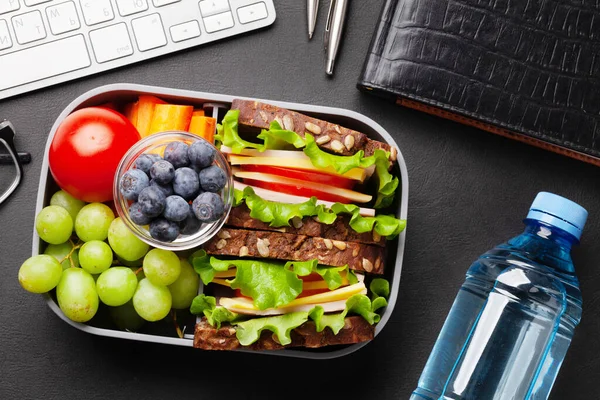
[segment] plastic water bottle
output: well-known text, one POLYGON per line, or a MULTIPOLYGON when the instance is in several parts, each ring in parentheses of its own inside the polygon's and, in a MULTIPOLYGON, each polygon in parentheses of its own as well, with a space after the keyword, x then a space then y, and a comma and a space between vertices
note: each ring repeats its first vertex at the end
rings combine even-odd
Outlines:
POLYGON ((482 255, 468 270, 465 281, 456 298, 420 378, 418 387, 411 396, 411 400, 459 399, 464 400, 494 400, 547 399, 581 316, 582 299, 570 252, 573 244, 578 244, 587 216, 587 210, 572 201, 550 193, 540 192, 535 199, 524 222, 526 227, 523 233, 482 255))

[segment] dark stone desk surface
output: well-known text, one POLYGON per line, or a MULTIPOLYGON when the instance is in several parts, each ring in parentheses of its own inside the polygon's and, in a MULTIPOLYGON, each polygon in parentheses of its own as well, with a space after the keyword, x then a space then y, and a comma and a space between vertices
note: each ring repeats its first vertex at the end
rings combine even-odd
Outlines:
POLYGON ((25 179, 15 195, 0 210, 0 399, 75 399, 296 398, 409 398, 468 266, 480 254, 522 230, 521 220, 538 190, 552 191, 581 203, 591 214, 580 247, 575 249, 574 258, 584 297, 583 318, 554 388, 552 399, 595 399, 600 378, 600 169, 516 142, 389 104, 361 93, 354 87, 383 1, 353 1, 347 31, 333 80, 325 76, 322 38, 328 2, 322 2, 316 34, 312 41, 307 41, 305 1, 299 0, 277 0, 278 20, 269 29, 132 66, 0 102, 0 117, 11 119, 18 131, 17 148, 32 153, 33 162, 25 167, 25 179), (94 87, 118 81, 347 108, 372 117, 395 137, 407 162, 410 180, 409 215, 406 251, 399 298, 390 322, 374 342, 347 358, 320 362, 257 355, 203 352, 172 346, 148 344, 93 336, 69 327, 48 309, 41 297, 24 293, 17 281, 18 266, 30 255, 38 181, 47 134, 56 117, 75 97, 94 87))

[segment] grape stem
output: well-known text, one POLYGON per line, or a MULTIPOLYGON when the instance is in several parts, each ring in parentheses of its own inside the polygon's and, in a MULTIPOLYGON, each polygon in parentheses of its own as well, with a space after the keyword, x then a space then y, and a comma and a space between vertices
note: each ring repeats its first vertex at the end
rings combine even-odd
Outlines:
POLYGON ((135 272, 136 277, 140 272, 144 271, 143 270, 143 267, 139 267, 135 272))
POLYGON ((175 326, 176 331, 179 338, 183 338, 184 336, 184 334, 177 323, 177 319, 175 310, 171 310, 172 319, 175 326))
POLYGON ((58 262, 62 264, 66 259, 69 259, 70 265, 73 269, 75 266, 72 256, 75 250, 79 249, 82 245, 81 241, 76 244, 74 243, 72 239, 69 239, 69 241, 72 246, 72 248, 68 254, 58 262))

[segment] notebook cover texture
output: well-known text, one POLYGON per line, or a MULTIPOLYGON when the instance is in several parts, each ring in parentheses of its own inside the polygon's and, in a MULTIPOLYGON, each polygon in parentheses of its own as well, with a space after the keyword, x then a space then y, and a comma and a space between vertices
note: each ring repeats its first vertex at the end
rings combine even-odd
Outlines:
POLYGON ((600 166, 600 2, 594 0, 386 0, 358 84, 361 90, 389 98, 402 105, 447 118, 595 164, 600 166))

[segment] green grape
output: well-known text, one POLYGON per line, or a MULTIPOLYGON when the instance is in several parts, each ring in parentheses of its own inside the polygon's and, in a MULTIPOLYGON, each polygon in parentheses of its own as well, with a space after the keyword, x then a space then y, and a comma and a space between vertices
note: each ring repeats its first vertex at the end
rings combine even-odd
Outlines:
POLYGON ((177 309, 185 309, 189 308, 198 292, 199 284, 199 276, 188 261, 184 259, 180 259, 181 267, 181 272, 177 280, 172 284, 168 286, 172 296, 172 308, 177 309))
POLYGON ((62 271, 62 266, 55 258, 49 255, 37 255, 26 260, 21 266, 18 273, 18 279, 22 287, 26 290, 33 293, 45 293, 55 288, 61 279, 62 271))
POLYGON ((108 235, 108 230, 111 223, 115 217, 111 208, 101 203, 90 203, 82 208, 77 215, 75 222, 75 230, 77 235, 82 241, 87 242, 91 240, 98 240, 102 241, 106 239, 108 235))
POLYGON ((60 244, 69 240, 73 230, 73 221, 70 215, 64 208, 57 206, 47 206, 41 210, 36 219, 36 230, 41 239, 50 244, 60 244))
POLYGON ((113 253, 109 245, 102 241, 96 240, 92 240, 83 244, 79 251, 79 261, 82 268, 91 274, 98 274, 103 272, 110 268, 113 260, 113 253))
POLYGON ((115 307, 110 307, 110 314, 113 321, 119 329, 124 330, 136 332, 142 327, 145 322, 145 320, 138 315, 133 305, 133 301, 131 300, 121 306, 115 307))
POLYGON ((129 228, 125 224, 121 218, 118 217, 113 220, 108 231, 108 242, 116 254, 121 258, 127 261, 134 261, 143 257, 149 251, 149 245, 137 238, 129 228))
POLYGON ((179 259, 175 253, 171 251, 159 249, 152 249, 145 255, 143 262, 143 270, 147 278, 156 285, 166 286, 171 284, 176 281, 179 276, 181 271, 181 267, 179 259))
POLYGON ((77 249, 71 253, 70 259, 66 258, 73 248, 73 244, 69 241, 61 244, 55 245, 51 244, 46 247, 44 254, 50 255, 56 258, 62 265, 63 270, 68 268, 72 266, 75 267, 79 267, 79 255, 78 257, 79 250, 77 249), (73 265, 70 264, 72 260, 73 265))
POLYGON ((136 275, 132 270, 126 267, 113 267, 103 272, 97 280, 96 285, 97 291, 101 301, 105 304, 111 306, 120 306, 131 300, 136 289, 138 282, 136 275))
POLYGON ((136 312, 144 319, 151 322, 157 321, 163 319, 168 315, 171 308, 172 300, 171 295, 167 287, 155 285, 148 279, 144 278, 139 283, 133 298, 133 304, 136 312))
POLYGON ((62 277, 56 289, 56 294, 59 306, 66 317, 76 322, 87 322, 95 315, 98 309, 99 303, 95 282, 91 274, 80 268, 70 268, 62 272, 62 277))
POLYGON ((66 210, 70 215, 73 221, 75 221, 77 215, 81 209, 86 203, 72 196, 68 193, 63 190, 60 190, 53 194, 50 200, 50 205, 60 206, 66 210))

